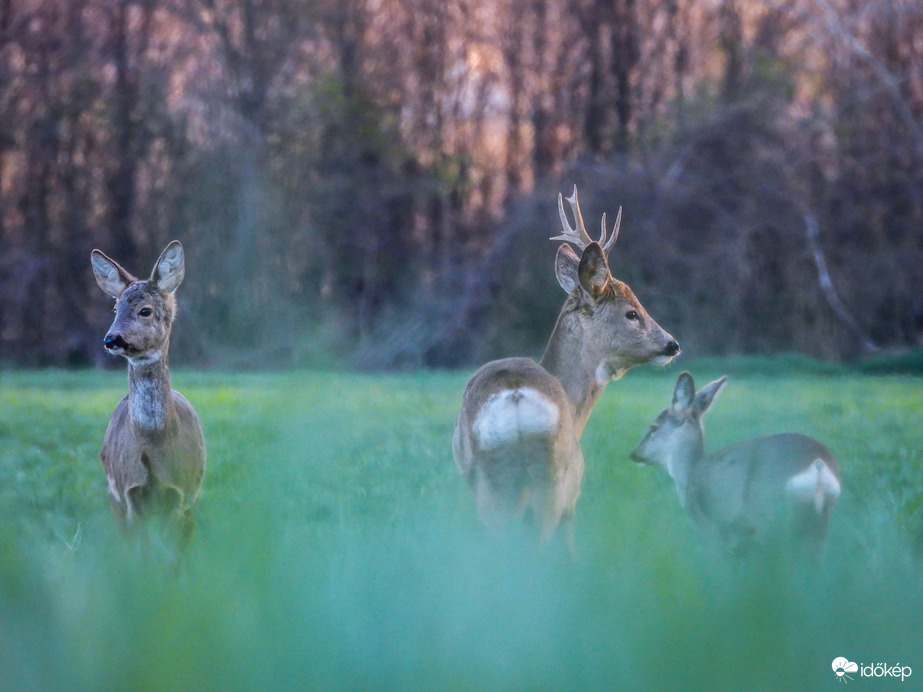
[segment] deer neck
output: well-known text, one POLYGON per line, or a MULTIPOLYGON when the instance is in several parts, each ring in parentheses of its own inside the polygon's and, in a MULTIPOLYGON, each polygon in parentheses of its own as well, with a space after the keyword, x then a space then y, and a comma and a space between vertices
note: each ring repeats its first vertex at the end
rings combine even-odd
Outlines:
POLYGON ((594 405, 611 377, 604 363, 604 354, 596 352, 584 326, 579 319, 567 319, 566 308, 560 317, 550 338, 544 355, 540 363, 549 373, 558 379, 566 393, 575 412, 575 425, 578 438, 582 433, 594 405))
POLYGON ((704 456, 704 441, 701 436, 684 445, 680 445, 667 460, 665 465, 675 484, 681 506, 685 509, 687 508, 687 497, 690 476, 694 467, 704 456))
POLYGON ((131 419, 135 426, 148 433, 165 432, 174 410, 165 348, 160 356, 139 361, 129 361, 128 374, 128 402, 131 419))

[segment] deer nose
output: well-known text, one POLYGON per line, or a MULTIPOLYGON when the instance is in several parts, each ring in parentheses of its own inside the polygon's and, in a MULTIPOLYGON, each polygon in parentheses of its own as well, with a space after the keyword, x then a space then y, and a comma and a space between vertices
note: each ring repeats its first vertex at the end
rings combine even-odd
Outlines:
POLYGON ((664 355, 671 356, 677 355, 680 351, 680 347, 677 341, 674 339, 669 342, 666 347, 664 351, 664 355))
POLYGON ((128 345, 119 334, 107 334, 104 339, 104 345, 107 350, 111 350, 117 348, 124 348, 128 345))

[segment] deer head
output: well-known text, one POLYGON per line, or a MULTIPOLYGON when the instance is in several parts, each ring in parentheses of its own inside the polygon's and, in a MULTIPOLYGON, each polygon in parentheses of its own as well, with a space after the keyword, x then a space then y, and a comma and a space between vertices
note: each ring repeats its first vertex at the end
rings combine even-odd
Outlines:
POLYGON ((97 283, 104 292, 116 299, 115 318, 104 339, 104 345, 108 353, 123 356, 133 364, 158 361, 166 355, 176 305, 174 293, 184 278, 184 255, 182 245, 177 241, 172 241, 164 250, 155 264, 149 279, 142 281, 132 275, 117 263, 99 250, 91 252, 91 263, 97 283))
POLYGON ((680 351, 679 344, 652 319, 628 285, 611 276, 607 257, 618 237, 622 213, 620 208, 611 235, 607 230, 606 217, 603 213, 599 240, 593 241, 586 231, 575 187, 568 199, 576 224, 572 228, 565 213, 562 194, 558 198, 559 215, 565 232, 551 239, 566 241, 558 249, 555 267, 557 281, 570 296, 559 319, 559 327, 571 353, 576 342, 582 344, 590 359, 597 362, 597 379, 601 385, 611 377, 618 378, 631 367, 648 362, 663 365, 670 362, 680 351), (579 257, 571 245, 582 251, 579 257))

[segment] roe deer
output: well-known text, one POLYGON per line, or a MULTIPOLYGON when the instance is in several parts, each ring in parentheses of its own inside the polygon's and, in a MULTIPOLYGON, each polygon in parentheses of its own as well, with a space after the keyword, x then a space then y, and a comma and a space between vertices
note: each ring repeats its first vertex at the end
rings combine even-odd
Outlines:
POLYGON ((555 269, 558 282, 568 294, 540 364, 528 358, 510 358, 489 362, 478 370, 467 384, 453 435, 453 452, 457 466, 473 490, 482 522, 492 529, 504 528, 511 520, 530 510, 543 542, 549 539, 562 520, 571 523, 585 467, 579 440, 594 403, 610 379, 617 378, 636 365, 651 362, 666 364, 680 352, 679 344, 648 315, 629 287, 611 276, 606 258, 618 235, 621 210, 608 243, 604 214, 599 242, 592 241, 586 232, 575 189, 569 201, 577 228, 571 228, 559 194, 558 207, 564 233, 551 239, 567 241, 558 248, 555 269), (583 252, 579 258, 567 243, 572 243, 583 252))
POLYGON ((695 527, 715 535, 729 552, 738 554, 770 537, 770 533, 791 521, 790 529, 796 532, 797 540, 817 552, 822 547, 830 511, 840 493, 839 466, 828 449, 815 439, 799 434, 776 434, 742 441, 705 456, 702 417, 726 382, 726 376, 707 384, 696 392, 691 374, 684 372, 677 378, 671 406, 661 412, 651 425, 646 435, 629 455, 635 463, 664 466, 674 480, 681 504, 695 527))
POLYGON ((205 446, 201 425, 194 409, 180 393, 171 389, 167 361, 170 334, 176 308, 174 293, 184 279, 184 257, 182 245, 173 240, 163 251, 147 281, 139 280, 98 249, 91 252, 91 262, 97 283, 104 292, 116 299, 115 318, 104 339, 104 346, 109 353, 125 357, 128 362, 128 394, 117 406, 107 428, 100 457, 106 473, 111 504, 116 515, 128 526, 151 507, 167 512, 171 520, 177 523, 183 541, 188 540, 194 524, 191 509, 197 499, 205 468, 205 446))

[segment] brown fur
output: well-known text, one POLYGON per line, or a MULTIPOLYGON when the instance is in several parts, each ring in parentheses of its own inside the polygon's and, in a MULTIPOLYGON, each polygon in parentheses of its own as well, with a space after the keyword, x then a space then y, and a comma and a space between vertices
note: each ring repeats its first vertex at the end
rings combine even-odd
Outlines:
MULTIPOLYGON (((619 377, 633 366, 656 360, 667 362, 679 352, 679 345, 649 316, 626 284, 611 278, 605 251, 597 242, 588 243, 579 258, 567 244, 559 247, 555 267, 558 281, 569 296, 559 316, 541 364, 526 358, 510 358, 488 363, 476 372, 465 388, 453 438, 453 451, 457 466, 473 490, 482 520, 492 528, 501 529, 530 508, 542 541, 548 540, 561 522, 571 524, 585 467, 579 440, 593 405, 610 378, 619 377)), ((572 205, 582 228, 575 192, 572 205)), ((562 209, 566 240, 572 241, 562 209)))
POLYGON ((161 514, 177 527, 184 542, 189 539, 193 526, 192 507, 197 501, 206 463, 204 436, 195 410, 181 394, 171 388, 167 362, 170 334, 176 309, 174 293, 184 276, 184 259, 181 245, 174 240, 161 254, 148 281, 140 281, 97 249, 92 252, 91 259, 97 281, 103 290, 116 299, 116 315, 105 341, 107 350, 128 360, 128 394, 116 407, 106 431, 100 456, 107 477, 111 505, 116 515, 127 527, 149 513, 161 514))

